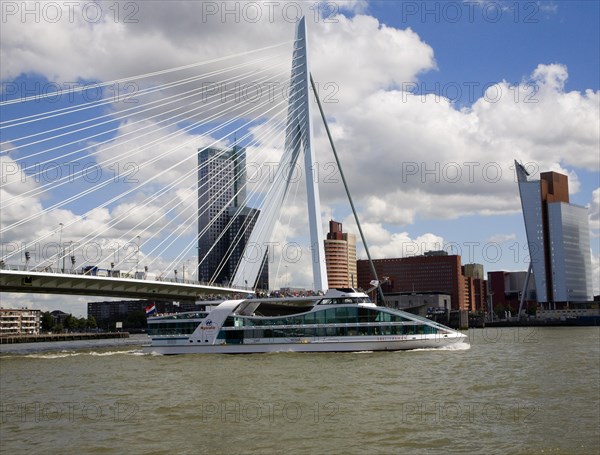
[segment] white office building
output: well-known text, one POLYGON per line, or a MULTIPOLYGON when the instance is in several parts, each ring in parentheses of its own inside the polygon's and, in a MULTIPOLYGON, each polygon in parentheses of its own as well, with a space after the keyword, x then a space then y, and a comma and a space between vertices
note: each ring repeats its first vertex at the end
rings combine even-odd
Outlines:
POLYGON ((554 301, 563 302, 581 302, 593 300, 592 272, 590 250, 590 240, 588 214, 587 208, 560 202, 548 203, 549 236, 550 243, 553 295, 554 301))

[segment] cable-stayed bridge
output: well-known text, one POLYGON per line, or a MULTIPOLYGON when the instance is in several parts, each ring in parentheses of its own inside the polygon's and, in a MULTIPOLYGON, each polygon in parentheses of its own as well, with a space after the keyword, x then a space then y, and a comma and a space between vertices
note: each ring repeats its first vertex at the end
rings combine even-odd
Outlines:
MULTIPOLYGON (((168 299, 189 299, 205 294, 246 293, 256 289, 277 227, 285 233, 282 208, 302 187, 306 191, 313 271, 313 288, 327 290, 318 186, 311 172, 314 164, 310 88, 316 89, 309 72, 306 20, 298 21, 295 40, 237 54, 117 80, 3 100, 0 128, 2 135, 2 186, 1 211, 2 261, 0 265, 0 283, 2 292, 49 293, 168 299), (272 168, 274 155, 279 161, 273 172, 260 172, 272 168), (298 178, 299 163, 303 163, 304 179, 298 178)), ((275 264, 279 277, 282 262, 275 264)))
POLYGON ((0 271, 0 283, 2 287, 2 292, 23 292, 35 294, 61 294, 142 299, 165 300, 195 300, 201 296, 225 295, 246 292, 250 292, 230 287, 224 287, 207 285, 184 279, 177 280, 173 279, 162 280, 138 278, 125 278, 110 276, 94 276, 81 273, 69 273, 42 271, 9 270, 5 269, 0 271))

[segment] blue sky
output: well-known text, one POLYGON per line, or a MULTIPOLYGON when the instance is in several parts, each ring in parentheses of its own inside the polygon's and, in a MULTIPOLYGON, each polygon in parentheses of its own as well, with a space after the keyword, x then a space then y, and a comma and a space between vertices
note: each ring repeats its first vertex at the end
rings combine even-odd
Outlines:
POLYGON ((367 9, 387 24, 399 27, 410 27, 417 32, 422 39, 434 48, 439 71, 430 72, 420 79, 430 87, 429 83, 468 82, 494 83, 503 79, 516 84, 531 73, 531 67, 539 63, 561 63, 569 68, 568 90, 598 89, 600 69, 600 31, 598 25, 600 13, 600 1, 531 1, 511 2, 503 1, 481 2, 490 5, 487 9, 475 6, 477 2, 406 2, 382 2, 371 2, 367 9), (460 21, 455 21, 456 11, 460 11, 460 21), (413 13, 413 6, 418 10, 413 13))
MULTIPOLYGON (((66 87, 68 83, 104 82, 240 53, 291 40, 295 25, 280 13, 287 6, 301 9, 307 15, 312 72, 318 82, 337 87, 333 101, 323 103, 373 252, 380 257, 397 255, 407 243, 439 242, 461 246, 464 262, 483 262, 487 270, 525 270, 525 239, 517 188, 510 168, 514 158, 537 164, 539 172, 554 170, 570 174, 573 203, 591 207, 592 247, 595 273, 599 273, 598 199, 600 195, 598 94, 600 82, 600 1, 489 1, 470 2, 371 1, 331 2, 321 5, 322 17, 314 17, 314 3, 281 2, 272 19, 266 17, 267 7, 261 4, 262 19, 256 24, 243 15, 202 17, 209 2, 140 2, 129 22, 112 17, 111 3, 99 3, 103 18, 93 23, 76 8, 73 21, 52 22, 40 9, 39 17, 2 16, 2 100, 24 96, 26 91, 66 87), (457 181, 422 179, 422 172, 438 165, 442 170, 457 165, 464 174, 457 181), (485 165, 501 168, 502 178, 492 183, 481 175, 485 165), (466 163, 477 162, 475 181, 468 181, 466 163), (404 165, 418 165, 418 175, 403 175, 404 165), (500 257, 491 257, 496 248, 485 250, 488 244, 501 245, 500 257), (498 94, 483 91, 490 85, 498 94)), ((107 230, 98 238, 107 243, 136 234, 112 223, 120 213, 131 213, 130 226, 150 220, 166 224, 169 219, 157 206, 140 206, 142 200, 194 165, 196 149, 232 131, 227 128, 207 139, 199 128, 132 158, 141 180, 152 177, 177 160, 189 160, 174 173, 109 205, 106 213, 98 213, 64 233, 64 239, 75 240, 90 232, 107 230), (166 161, 143 169, 148 158, 181 145, 182 149, 166 161)), ((88 188, 91 182, 80 181, 22 201, 24 209, 41 213, 33 223, 3 235, 2 243, 32 241, 42 235, 56 242, 58 222, 73 219, 129 187, 121 178, 93 197, 80 199, 53 213, 41 214, 42 209, 88 188)), ((66 151, 92 146, 78 157, 78 166, 114 160, 117 153, 127 152, 127 122, 116 120, 87 134, 119 128, 93 140, 84 140, 84 132, 72 135, 82 141, 46 155, 58 163, 66 151), (95 145, 97 140, 112 140, 104 146, 95 145)), ((348 205, 343 199, 341 185, 320 184, 324 216, 332 216, 354 230, 348 205)), ((283 218, 292 217, 296 225, 276 230, 277 239, 307 244, 307 227, 296 221, 305 218, 302 196, 293 207, 287 207, 283 218)), ((2 120, 83 102, 77 94, 71 103, 64 95, 58 104, 44 101, 2 107, 2 120)), ((48 129, 112 112, 117 114, 131 105, 113 103, 72 116, 51 119, 38 128, 48 129)), ((149 228, 141 253, 157 267, 166 267, 179 252, 175 247, 156 258, 152 253, 162 234, 149 228)), ((304 261, 283 277, 283 265, 273 281, 310 287, 310 261, 304 261)), ((248 161, 276 160, 277 145, 258 141, 259 128, 249 144, 248 161)), ((314 114, 316 158, 323 164, 333 161, 322 127, 314 114)), ((41 157, 20 162, 19 158, 48 147, 45 143, 5 154, 22 166, 41 162, 41 157)), ((26 185, 8 187, 2 197, 16 198, 40 184, 28 177, 26 185)), ((1 132, 4 145, 35 130, 26 125, 1 132)), ((137 90, 178 79, 173 75, 137 80, 137 90)), ((190 193, 185 185, 165 195, 165 201, 183 201, 190 193)), ((117 160, 103 168, 103 177, 109 179, 128 162, 117 160)), ((128 121, 144 120, 148 131, 160 132, 158 122, 134 115, 128 121)), ((285 71, 289 71, 289 49, 277 49, 285 71)), ((46 308, 57 303, 58 298, 44 297, 32 304, 46 308)), ((4 226, 21 215, 3 207, 4 226)), ((82 314, 85 297, 66 304, 82 314)), ((196 228, 192 225, 186 238, 175 245, 180 249, 192 239, 196 228)), ((23 296, 10 296, 17 306, 26 303, 23 296)), ((193 120, 172 125, 179 132, 193 120)), ((108 100, 115 94, 109 87, 103 93, 108 100)))

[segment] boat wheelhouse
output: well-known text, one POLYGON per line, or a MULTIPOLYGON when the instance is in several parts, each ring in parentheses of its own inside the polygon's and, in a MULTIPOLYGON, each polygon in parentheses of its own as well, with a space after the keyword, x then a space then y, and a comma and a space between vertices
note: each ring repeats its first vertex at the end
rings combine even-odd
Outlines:
POLYGON ((396 350, 422 348, 438 348, 465 341, 466 335, 425 318, 398 310, 377 306, 371 302, 366 294, 350 289, 329 290, 324 296, 313 296, 297 298, 279 298, 227 300, 212 306, 208 303, 205 310, 152 317, 148 319, 148 332, 153 341, 147 350, 161 354, 207 353, 254 353, 279 351, 324 352, 396 350))

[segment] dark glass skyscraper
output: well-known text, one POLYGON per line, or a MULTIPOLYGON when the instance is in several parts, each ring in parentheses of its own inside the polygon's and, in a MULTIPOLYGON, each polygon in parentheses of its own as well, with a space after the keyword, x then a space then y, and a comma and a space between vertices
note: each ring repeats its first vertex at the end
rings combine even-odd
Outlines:
MULTIPOLYGON (((198 151, 198 276, 200 281, 212 282, 218 285, 230 283, 241 258, 247 241, 260 211, 245 206, 246 194, 246 164, 245 149, 234 145, 231 149, 205 148, 198 151)), ((268 269, 266 263, 258 280, 259 287, 268 289, 268 269)), ((247 283, 252 287, 258 283, 247 283)))

